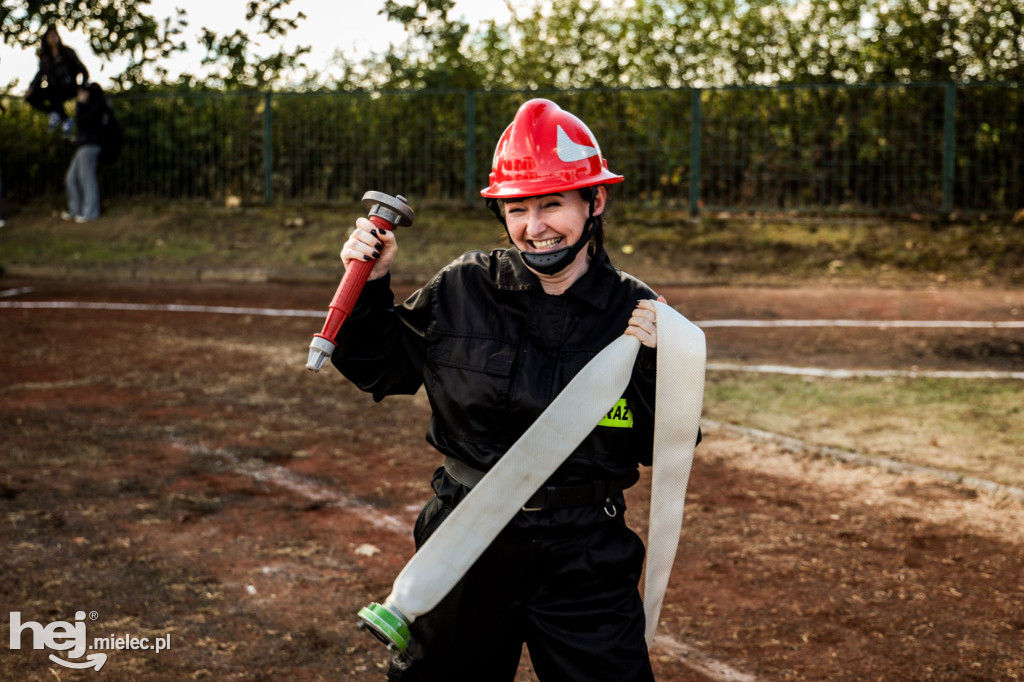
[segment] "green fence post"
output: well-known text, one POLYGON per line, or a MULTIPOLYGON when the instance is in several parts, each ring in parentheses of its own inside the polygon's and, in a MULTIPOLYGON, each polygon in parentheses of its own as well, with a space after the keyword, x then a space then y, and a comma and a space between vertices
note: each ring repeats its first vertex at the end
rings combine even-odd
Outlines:
POLYGON ((691 215, 698 216, 700 209, 701 151, 702 127, 701 96, 701 88, 692 88, 690 102, 691 116, 690 139, 690 175, 689 200, 691 215))
POLYGON ((955 177, 955 132, 956 84, 951 82, 945 85, 944 121, 943 138, 941 212, 948 213, 953 209, 953 197, 955 177))
POLYGON ((468 90, 466 96, 466 152, 465 165, 466 169, 465 192, 467 207, 471 208, 475 204, 476 198, 475 183, 476 169, 475 162, 476 130, 475 117, 476 113, 475 96, 475 90, 468 90))
POLYGON ((264 203, 269 205, 272 200, 272 169, 273 157, 272 120, 272 111, 271 92, 266 92, 264 96, 263 129, 263 183, 264 203))

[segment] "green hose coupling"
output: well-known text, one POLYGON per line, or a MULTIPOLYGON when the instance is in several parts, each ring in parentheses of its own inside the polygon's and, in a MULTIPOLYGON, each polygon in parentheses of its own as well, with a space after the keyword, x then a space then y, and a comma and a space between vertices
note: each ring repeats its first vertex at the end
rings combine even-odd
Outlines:
POLYGON ((410 638, 409 622, 401 612, 391 607, 374 602, 358 611, 358 616, 361 620, 360 628, 369 628, 370 632, 388 646, 388 650, 396 650, 400 653, 404 653, 408 646, 410 638))

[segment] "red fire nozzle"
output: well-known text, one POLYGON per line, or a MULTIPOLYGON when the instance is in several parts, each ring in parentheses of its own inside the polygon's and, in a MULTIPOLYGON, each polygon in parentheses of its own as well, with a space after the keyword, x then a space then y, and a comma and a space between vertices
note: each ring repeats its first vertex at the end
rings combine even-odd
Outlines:
MULTIPOLYGON (((351 261, 330 304, 327 318, 322 331, 314 336, 310 345, 308 359, 306 365, 307 369, 318 372, 322 366, 331 356, 336 346, 334 340, 343 323, 351 313, 373 267, 374 261, 351 261)), ((411 225, 416 215, 403 196, 393 196, 373 191, 367 191, 362 198, 363 206, 368 209, 369 220, 379 229, 392 230, 397 227, 411 225)))

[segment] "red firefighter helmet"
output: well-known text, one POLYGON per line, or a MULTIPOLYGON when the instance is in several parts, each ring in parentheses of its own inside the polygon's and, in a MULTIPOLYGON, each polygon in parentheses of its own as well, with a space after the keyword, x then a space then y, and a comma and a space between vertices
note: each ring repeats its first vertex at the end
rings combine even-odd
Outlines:
POLYGON ((622 182, 625 178, 609 171, 596 139, 588 127, 576 116, 562 109, 551 100, 537 98, 524 103, 500 138, 493 157, 489 186, 481 191, 483 198, 504 199, 541 195, 598 185, 622 182))

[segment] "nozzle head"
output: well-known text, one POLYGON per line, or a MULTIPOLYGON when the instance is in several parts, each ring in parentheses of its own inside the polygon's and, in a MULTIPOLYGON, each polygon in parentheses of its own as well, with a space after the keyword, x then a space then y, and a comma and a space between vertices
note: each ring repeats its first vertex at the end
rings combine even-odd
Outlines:
POLYGON ((403 653, 407 650, 410 638, 409 623, 401 613, 387 606, 375 602, 359 610, 358 615, 361 621, 360 627, 368 628, 372 634, 388 646, 388 649, 403 653))
POLYGON ((394 196, 374 191, 367 191, 362 198, 363 207, 368 210, 368 215, 372 216, 377 215, 395 227, 411 225, 415 218, 415 213, 402 195, 394 196))
POLYGON ((315 334, 310 345, 306 368, 317 373, 326 361, 331 357, 336 346, 335 344, 324 337, 315 334))

